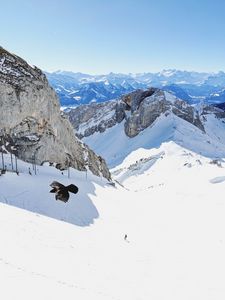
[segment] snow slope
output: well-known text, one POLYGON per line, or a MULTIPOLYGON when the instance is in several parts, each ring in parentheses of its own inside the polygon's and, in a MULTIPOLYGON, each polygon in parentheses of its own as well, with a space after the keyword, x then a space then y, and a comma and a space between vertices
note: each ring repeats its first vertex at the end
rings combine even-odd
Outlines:
POLYGON ((136 136, 130 139, 124 132, 124 122, 118 124, 102 133, 95 133, 88 137, 83 138, 83 141, 98 154, 105 158, 107 163, 111 167, 118 166, 131 152, 140 148, 150 149, 151 148, 158 148, 163 142, 172 141, 190 150, 208 157, 216 158, 223 157, 225 152, 225 123, 221 120, 217 119, 213 114, 205 116, 204 124, 206 133, 205 133, 195 126, 176 116, 171 112, 168 116, 162 115, 156 119, 152 125, 141 132, 136 136))
POLYGON ((121 166, 116 167, 121 170, 115 177, 123 173, 122 183, 125 188, 118 184, 113 187, 88 174, 87 180, 84 173, 74 173, 71 169, 71 179, 67 178, 52 167, 40 167, 38 176, 27 174, 28 164, 21 164, 21 172, 19 176, 10 173, 0 176, 1 201, 7 200, 11 205, 18 205, 24 201, 25 208, 43 207, 44 200, 48 208, 52 206, 60 219, 66 211, 70 216, 80 217, 91 226, 79 226, 56 220, 10 206, 4 203, 0 204, 0 234, 1 238, 0 261, 1 294, 3 300, 24 299, 65 299, 94 300, 121 299, 138 300, 152 299, 163 300, 167 299, 180 300, 223 300, 225 296, 225 233, 225 200, 223 196, 225 181, 225 164, 223 159, 217 164, 210 159, 190 151, 172 141, 152 150, 139 149, 126 158, 121 166), (52 194, 48 194, 48 184, 54 178, 65 183, 73 181, 80 187, 79 194, 72 196, 67 204, 55 202, 52 194), (87 197, 98 212, 93 224, 83 210, 87 197), (125 174, 131 165, 133 174, 125 174), (126 233, 128 237, 127 241, 123 240, 126 233), (74 205, 79 201, 79 206, 74 205))
POLYGON ((8 172, 0 177, 0 234, 1 238, 0 263, 1 294, 4 300, 25 299, 23 300, 47 299, 51 297, 55 299, 104 300, 144 300, 148 299, 167 300, 225 300, 225 217, 225 200, 223 196, 225 185, 225 123, 211 114, 205 116, 204 124, 205 132, 171 113, 166 116, 162 115, 149 127, 134 138, 125 137, 122 123, 90 137, 85 141, 106 158, 113 168, 112 173, 114 185, 91 174, 74 170, 62 172, 47 164, 37 167, 37 175, 30 164, 18 161, 19 175, 10 171, 11 167, 10 155, 3 155, 8 172), (49 185, 54 179, 66 185, 74 182, 79 188, 79 194, 71 194, 68 204, 55 200, 54 195, 49 193, 49 185))
MULTIPOLYGON (((6 176, 0 176, 0 183, 1 187, 0 192, 0 201, 12 205, 45 215, 72 223, 81 226, 87 226, 94 222, 94 218, 98 218, 99 214, 90 197, 91 194, 95 195, 95 184, 106 185, 107 181, 103 178, 96 177, 90 172, 81 172, 71 168, 69 174, 70 178, 68 178, 68 171, 61 172, 61 171, 53 167, 49 167, 47 163, 43 166, 37 166, 37 175, 32 168, 32 165, 18 160, 19 177, 16 173, 7 172, 6 176), (69 201, 66 205, 60 201, 55 201, 54 194, 48 193, 51 189, 49 185, 55 180, 58 181, 65 185, 73 183, 78 186, 80 192, 76 195, 70 194, 71 201, 69 201), (29 170, 31 171, 32 175, 29 175, 29 170)), ((5 155, 5 164, 9 171, 11 168, 11 164, 10 157, 5 155)))

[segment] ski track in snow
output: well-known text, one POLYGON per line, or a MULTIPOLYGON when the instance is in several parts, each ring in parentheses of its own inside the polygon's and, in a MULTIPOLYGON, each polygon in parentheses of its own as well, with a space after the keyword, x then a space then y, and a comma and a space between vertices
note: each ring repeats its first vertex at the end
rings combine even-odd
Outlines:
POLYGON ((0 263, 1 263, 17 272, 17 271, 20 272, 26 273, 29 277, 40 277, 46 280, 51 281, 54 283, 52 284, 57 284, 65 286, 69 288, 72 288, 77 289, 83 291, 87 291, 87 295, 89 293, 91 293, 92 297, 94 295, 98 297, 99 296, 103 296, 104 298, 102 299, 107 299, 120 300, 110 295, 108 295, 103 292, 98 291, 94 290, 90 290, 90 289, 85 287, 81 287, 80 285, 70 282, 67 282, 60 278, 56 278, 48 276, 42 273, 38 273, 34 271, 31 271, 19 266, 15 265, 4 259, 0 257, 0 263))
POLYGON ((225 181, 225 176, 219 176, 221 177, 216 177, 211 179, 210 182, 214 184, 217 183, 221 183, 225 181))

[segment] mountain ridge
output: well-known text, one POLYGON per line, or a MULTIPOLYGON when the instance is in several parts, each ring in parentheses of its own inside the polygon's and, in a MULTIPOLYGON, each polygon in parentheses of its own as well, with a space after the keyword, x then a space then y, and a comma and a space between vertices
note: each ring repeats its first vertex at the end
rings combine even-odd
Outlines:
POLYGON ((225 150, 225 134, 225 114, 224 110, 216 107, 203 105, 194 107, 182 100, 169 93, 159 89, 152 88, 146 91, 139 90, 123 96, 120 99, 103 103, 93 103, 88 105, 80 106, 72 110, 68 113, 70 120, 74 127, 78 136, 98 153, 105 158, 110 167, 117 165, 132 151, 141 147, 148 148, 159 147, 163 142, 173 140, 193 151, 204 153, 204 155, 215 158, 222 157, 225 150))
MULTIPOLYGON (((83 104, 88 104, 92 102, 104 102, 104 101, 116 99, 124 94, 131 92, 137 89, 146 89, 152 86, 164 89, 165 90, 174 93, 174 95, 190 103, 197 103, 203 100, 207 103, 213 102, 213 98, 210 98, 212 93, 220 93, 220 90, 224 88, 225 84, 225 73, 221 71, 217 73, 206 73, 175 70, 163 70, 165 71, 154 73, 122 74, 111 73, 103 75, 94 75, 79 73, 68 72, 64 71, 49 73, 45 73, 50 83, 58 94, 62 106, 75 106, 83 104)), ((225 101, 224 97, 220 102, 225 101)))

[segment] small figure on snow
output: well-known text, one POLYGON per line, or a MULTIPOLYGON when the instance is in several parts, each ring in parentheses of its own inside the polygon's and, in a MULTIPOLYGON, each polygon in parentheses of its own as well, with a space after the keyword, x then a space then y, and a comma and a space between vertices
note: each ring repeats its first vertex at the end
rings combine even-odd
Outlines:
POLYGON ((50 185, 52 188, 52 190, 50 190, 50 193, 55 193, 55 198, 56 200, 60 200, 66 203, 69 199, 69 192, 71 192, 75 194, 78 192, 78 187, 76 185, 72 184, 68 185, 69 186, 64 186, 64 185, 56 181, 53 181, 50 185))
POLYGON ((129 243, 131 242, 127 239, 128 237, 128 235, 126 233, 124 236, 124 241, 128 243, 129 243))

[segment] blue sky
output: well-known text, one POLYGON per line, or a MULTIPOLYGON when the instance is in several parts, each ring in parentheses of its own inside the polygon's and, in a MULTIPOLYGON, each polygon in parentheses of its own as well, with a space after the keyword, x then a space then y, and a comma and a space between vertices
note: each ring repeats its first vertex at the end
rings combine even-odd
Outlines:
POLYGON ((152 72, 159 71, 163 69, 174 68, 183 70, 214 71, 225 70, 225 0, 219 0, 119 0, 65 0, 61 1, 55 0, 16 0, 12 1, 0 1, 1 16, 0 21, 0 32, 1 40, 0 45, 30 62, 45 70, 53 71, 58 69, 95 74, 101 74, 111 72, 123 73, 152 72))

